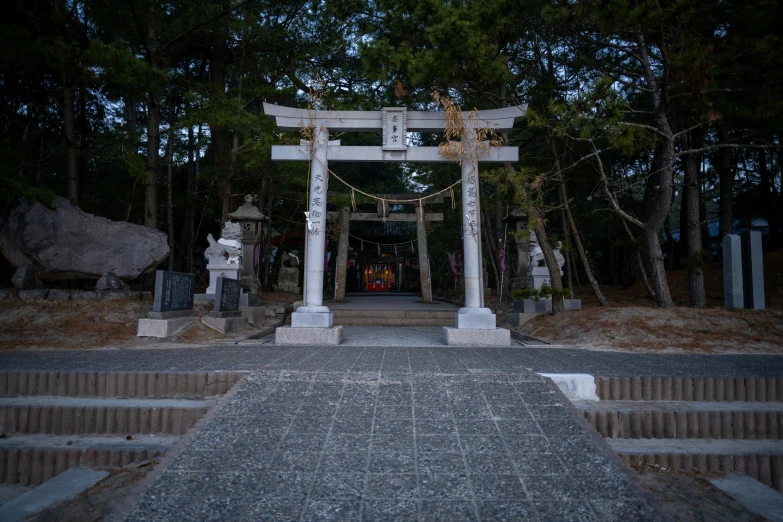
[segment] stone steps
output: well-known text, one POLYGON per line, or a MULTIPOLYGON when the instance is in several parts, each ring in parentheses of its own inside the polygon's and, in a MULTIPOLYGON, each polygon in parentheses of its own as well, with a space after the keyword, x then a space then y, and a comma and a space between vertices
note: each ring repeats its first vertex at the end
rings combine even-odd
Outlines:
POLYGON ((111 469, 161 456, 179 439, 175 436, 135 436, 130 441, 118 436, 104 437, 92 437, 57 435, 18 435, 0 439, 0 482, 10 484, 37 485, 71 468, 111 469))
POLYGON ((627 463, 655 465, 668 470, 738 472, 743 473, 776 490, 783 493, 783 441, 757 440, 730 440, 680 439, 667 440, 649 439, 606 439, 611 448, 627 463))
POLYGON ((352 310, 346 309, 333 310, 334 324, 346 326, 352 325, 399 326, 453 326, 455 310, 433 310, 429 311, 407 310, 394 310, 356 309, 352 310))
POLYGON ((775 440, 783 438, 783 402, 699 402, 655 401, 591 401, 587 402, 574 402, 575 406, 603 437, 612 438, 641 439, 771 439, 775 440))
POLYGON ((217 397, 224 394, 242 377, 241 373, 217 372, 168 373, 162 372, 101 372, 3 371, 0 377, 0 483, 30 485, 36 485, 72 468, 111 469, 161 456, 217 402, 217 397))
POLYGON ((574 406, 595 428, 618 455, 628 463, 655 465, 676 471, 692 471, 741 472, 783 493, 783 377, 598 377, 594 378, 598 400, 575 401, 574 406))
POLYGON ((158 372, 69 372, 47 371, 2 371, 0 375, 0 396, 50 396, 91 397, 201 397, 221 395, 225 393, 241 378, 241 374, 225 372, 168 373, 158 372))
POLYGON ((676 401, 783 401, 783 377, 602 377, 595 377, 596 390, 600 400, 629 401, 648 401, 653 400, 676 401))
POLYGON ((209 405, 206 401, 166 399, 122 399, 55 397, 38 397, 0 398, 0 433, 34 433, 62 435, 91 434, 184 434, 207 410, 209 405))

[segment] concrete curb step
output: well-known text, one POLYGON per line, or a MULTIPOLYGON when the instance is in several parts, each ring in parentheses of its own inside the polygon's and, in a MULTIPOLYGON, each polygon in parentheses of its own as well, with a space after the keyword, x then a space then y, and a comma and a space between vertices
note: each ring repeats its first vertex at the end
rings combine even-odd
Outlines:
POLYGON ((0 398, 0 433, 36 433, 61 435, 91 434, 183 434, 194 425, 199 418, 205 414, 209 406, 206 401, 165 399, 133 399, 46 397, 0 398))
POLYGON ((456 310, 410 310, 388 309, 334 309, 332 312, 335 319, 340 318, 372 318, 417 319, 450 319, 453 321, 456 310))
POLYGON ((644 463, 678 471, 691 471, 695 469, 703 471, 742 472, 783 494, 783 441, 759 440, 733 440, 678 439, 670 440, 646 439, 605 439, 610 447, 627 463, 644 463))
POLYGON ((783 402, 735 402, 621 401, 577 402, 573 404, 603 437, 637 439, 644 438, 669 439, 783 439, 783 402))
POLYGON ((454 326, 454 317, 447 319, 430 319, 384 318, 380 317, 374 318, 334 318, 334 325, 351 326, 454 326))
POLYGON ((129 441, 119 437, 83 437, 40 435, 21 435, 0 440, 0 481, 8 484, 37 485, 69 469, 86 467, 100 469, 117 468, 131 463, 147 460, 163 455, 180 438, 176 436, 138 436, 129 441))
POLYGON ((369 309, 337 309, 333 311, 334 325, 353 326, 361 325, 374 326, 453 326, 455 310, 432 310, 428 311, 391 309, 387 310, 369 309))
POLYGON ((172 373, 144 372, 69 372, 47 371, 0 371, 0 396, 39 396, 104 397, 196 397, 221 395, 225 393, 241 378, 241 374, 228 372, 172 373))
POLYGON ((610 377, 597 376, 595 380, 598 395, 601 400, 620 400, 647 401, 654 400, 677 401, 783 401, 783 377, 610 377))

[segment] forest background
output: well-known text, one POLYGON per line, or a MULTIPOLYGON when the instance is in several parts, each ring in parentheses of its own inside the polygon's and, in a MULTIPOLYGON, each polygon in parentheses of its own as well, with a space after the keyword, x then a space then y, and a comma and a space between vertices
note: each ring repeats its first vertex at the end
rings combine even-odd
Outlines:
MULTIPOLYGON (((263 101, 302 108, 316 100, 328 109, 374 110, 393 105, 415 110, 439 110, 433 92, 453 100, 465 111, 528 104, 527 118, 502 139, 521 149, 519 164, 481 168, 481 197, 484 261, 495 289, 499 278, 497 255, 509 209, 524 211, 548 257, 559 240, 567 260, 566 281, 553 271, 553 287, 575 289, 588 282, 600 303, 605 301, 600 284, 628 286, 641 279, 660 307, 674 306, 665 271, 687 267, 690 306, 705 307, 704 267, 719 250, 714 243, 738 224, 747 227, 754 217, 768 220, 767 250, 781 247, 781 119, 783 115, 783 54, 780 50, 783 6, 774 0, 726 1, 644 1, 640 0, 530 1, 337 0, 331 1, 194 0, 185 2, 83 0, 20 0, 5 9, 0 39, 0 204, 5 213, 21 198, 49 201, 60 194, 89 213, 157 228, 167 232, 172 253, 168 268, 194 272, 207 240, 249 192, 270 220, 262 235, 262 258, 269 259, 272 236, 304 228, 307 163, 272 163, 271 144, 298 143, 297 133, 280 133, 262 111, 263 101), (710 238, 708 220, 719 219, 719 236, 710 238)), ((456 165, 343 164, 330 167, 351 185, 371 193, 427 192, 449 186, 460 178, 456 165)), ((443 207, 445 219, 429 237, 434 288, 452 287, 447 253, 459 252, 460 201, 443 207)), ((359 134, 336 137, 344 144, 379 144, 379 136, 359 134)), ((260 272, 266 288, 271 288, 276 268, 267 262, 260 272)), ((442 135, 412 135, 416 144, 437 144, 442 135)), ((333 179, 331 191, 345 191, 333 179)))

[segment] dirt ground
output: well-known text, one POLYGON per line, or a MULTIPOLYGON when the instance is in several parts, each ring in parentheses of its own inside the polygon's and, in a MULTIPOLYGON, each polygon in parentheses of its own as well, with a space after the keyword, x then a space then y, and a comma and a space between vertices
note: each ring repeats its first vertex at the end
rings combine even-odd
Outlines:
POLYGON ((692 472, 674 472, 647 465, 632 465, 633 472, 643 487, 654 500, 660 519, 681 522, 710 521, 762 522, 767 519, 750 511, 731 497, 708 482, 707 478, 722 477, 726 473, 713 473, 707 474, 692 472))
MULTIPOLYGON (((25 349, 124 349, 212 344, 231 338, 207 327, 198 320, 181 333, 164 341, 136 337, 138 319, 145 317, 152 307, 152 302, 130 300, 102 302, 68 301, 62 302, 36 301, 22 301, 16 298, 10 298, 0 302, 0 351, 25 349)), ((265 306, 275 306, 292 302, 298 297, 294 294, 282 293, 265 294, 265 306)), ((196 301, 194 307, 200 317, 212 310, 212 301, 196 301)))
POLYGON ((669 309, 657 308, 655 302, 650 298, 641 282, 625 289, 615 286, 601 286, 610 304, 609 308, 601 307, 588 286, 582 287, 581 296, 583 309, 556 316, 542 315, 516 329, 523 333, 562 344, 588 346, 593 348, 643 352, 678 351, 709 353, 783 353, 783 249, 764 255, 766 310, 724 310, 722 265, 718 263, 709 264, 705 270, 705 287, 708 309, 688 308, 687 270, 670 271, 667 275, 672 295, 677 307, 669 309))

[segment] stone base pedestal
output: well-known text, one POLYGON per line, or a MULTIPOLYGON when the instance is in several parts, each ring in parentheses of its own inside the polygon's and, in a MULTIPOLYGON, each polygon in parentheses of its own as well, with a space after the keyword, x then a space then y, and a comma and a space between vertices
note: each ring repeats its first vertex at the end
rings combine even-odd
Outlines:
POLYGON ((215 295, 217 278, 220 276, 237 280, 239 279, 239 274, 242 265, 217 262, 217 263, 211 262, 206 266, 210 273, 209 287, 207 288, 205 293, 215 295))
MULTIPOLYGON (((552 309, 552 299, 539 299, 538 301, 531 299, 522 299, 514 301, 513 310, 516 313, 551 313, 552 309)), ((581 299, 563 299, 565 311, 581 310, 581 299)))
POLYGON ((443 327, 444 339, 445 343, 450 346, 475 346, 498 347, 510 347, 510 331, 504 328, 495 328, 491 330, 485 329, 469 329, 449 327, 443 327))
POLYGON ((506 315, 506 319, 507 323, 513 326, 520 326, 541 315, 544 313, 511 313, 506 315))
POLYGON ((248 323, 256 327, 260 327, 264 324, 266 316, 266 307, 252 307, 240 307, 240 311, 248 323))
POLYGON ((211 312, 206 316, 202 318, 203 324, 223 334, 240 330, 244 328, 246 324, 246 320, 242 313, 238 311, 234 312, 211 312))
POLYGON ((167 338, 180 332, 195 321, 195 317, 190 316, 188 317, 175 317, 164 319, 160 319, 144 318, 139 320, 137 332, 137 336, 142 337, 146 337, 167 338))
MULTIPOLYGON (((275 345, 339 345, 343 337, 343 326, 321 327, 292 327, 285 326, 276 328, 275 337, 275 345)), ((315 314, 301 314, 304 315, 317 315, 315 314)))
POLYGON ((496 320, 496 315, 492 313, 488 308, 461 308, 455 315, 455 328, 462 329, 493 330, 497 327, 496 320))

